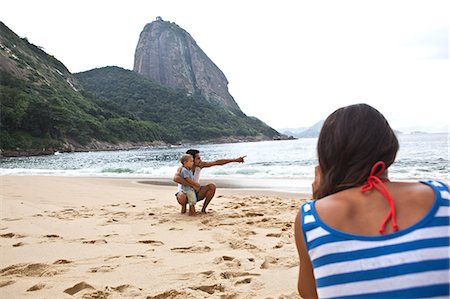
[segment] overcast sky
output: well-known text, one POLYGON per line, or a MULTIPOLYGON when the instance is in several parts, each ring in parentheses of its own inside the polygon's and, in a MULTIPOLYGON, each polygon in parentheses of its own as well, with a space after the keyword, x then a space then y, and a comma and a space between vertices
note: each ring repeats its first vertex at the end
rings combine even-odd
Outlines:
POLYGON ((31 43, 43 47, 45 51, 60 60, 73 73, 111 65, 132 69, 135 49, 142 29, 160 15, 164 20, 174 22, 190 33, 200 47, 224 73, 228 80, 230 92, 245 114, 257 117, 275 128, 311 126, 338 108, 346 105, 363 102, 370 104, 384 114, 393 127, 400 128, 414 126, 443 127, 449 124, 450 76, 449 41, 450 1, 328 1, 200 0, 135 0, 129 1, 107 0, 38 0, 0 0, 0 20, 21 37, 27 37, 31 43))

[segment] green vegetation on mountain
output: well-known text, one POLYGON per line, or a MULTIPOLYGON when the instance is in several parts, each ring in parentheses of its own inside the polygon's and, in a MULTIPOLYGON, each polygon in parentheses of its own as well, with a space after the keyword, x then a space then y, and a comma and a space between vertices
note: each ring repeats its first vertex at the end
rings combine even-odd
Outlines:
POLYGON ((278 133, 255 118, 249 118, 239 111, 232 112, 216 107, 200 98, 189 97, 183 92, 160 86, 139 74, 116 67, 107 67, 72 75, 62 63, 25 39, 20 38, 0 21, 0 147, 3 153, 18 151, 28 153, 43 153, 58 150, 77 150, 99 148, 98 144, 111 144, 123 143, 141 144, 159 141, 171 143, 183 140, 201 141, 230 136, 244 138, 251 136, 272 137, 278 133))
POLYGON ((274 136, 278 133, 255 118, 248 117, 240 111, 230 111, 207 102, 203 99, 187 95, 185 91, 177 91, 157 84, 143 76, 131 71, 115 67, 107 67, 76 74, 75 76, 85 89, 103 102, 102 107, 106 107, 111 102, 116 106, 131 113, 136 117, 142 120, 158 123, 162 127, 161 136, 164 141, 175 142, 182 140, 201 141, 230 136, 274 136))

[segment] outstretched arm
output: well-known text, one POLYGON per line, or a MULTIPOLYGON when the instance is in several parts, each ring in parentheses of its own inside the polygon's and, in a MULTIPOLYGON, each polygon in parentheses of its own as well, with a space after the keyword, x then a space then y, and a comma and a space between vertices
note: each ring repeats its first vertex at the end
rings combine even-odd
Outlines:
POLYGON ((234 162, 239 163, 243 163, 246 161, 244 160, 246 156, 242 156, 234 159, 222 159, 214 161, 202 161, 199 165, 200 168, 205 168, 215 166, 219 166, 234 162))

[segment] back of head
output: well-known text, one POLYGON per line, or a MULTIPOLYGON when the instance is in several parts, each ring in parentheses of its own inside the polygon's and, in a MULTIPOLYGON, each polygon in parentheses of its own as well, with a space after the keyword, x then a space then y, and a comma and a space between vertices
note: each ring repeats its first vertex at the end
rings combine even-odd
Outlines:
POLYGON ((188 161, 188 160, 194 158, 189 154, 183 154, 180 158, 180 159, 181 164, 185 165, 183 164, 188 161))
POLYGON ((320 185, 317 192, 318 199, 346 189, 361 185, 367 180, 371 169, 374 164, 379 161, 383 161, 387 168, 394 162, 399 146, 398 141, 394 132, 382 114, 374 108, 366 104, 357 104, 338 109, 327 118, 321 130, 318 141, 317 148, 318 157, 321 175, 320 180, 320 185))
POLYGON ((200 153, 199 150, 194 149, 190 149, 186 151, 186 154, 188 154, 195 158, 195 155, 199 153, 200 153))

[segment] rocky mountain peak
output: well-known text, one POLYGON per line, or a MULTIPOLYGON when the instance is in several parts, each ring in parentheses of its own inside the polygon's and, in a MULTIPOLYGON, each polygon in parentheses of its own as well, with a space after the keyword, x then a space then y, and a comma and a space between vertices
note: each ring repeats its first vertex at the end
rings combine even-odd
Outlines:
POLYGON ((165 21, 159 16, 156 20, 146 25, 141 33, 135 52, 134 71, 148 77, 161 84, 172 88, 184 90, 190 95, 201 96, 209 102, 223 107, 229 110, 241 110, 228 91, 228 81, 223 73, 211 60, 196 43, 189 33, 174 23, 165 21))

